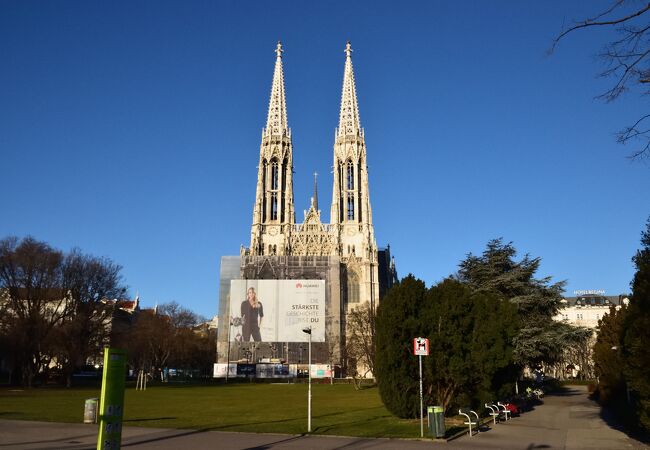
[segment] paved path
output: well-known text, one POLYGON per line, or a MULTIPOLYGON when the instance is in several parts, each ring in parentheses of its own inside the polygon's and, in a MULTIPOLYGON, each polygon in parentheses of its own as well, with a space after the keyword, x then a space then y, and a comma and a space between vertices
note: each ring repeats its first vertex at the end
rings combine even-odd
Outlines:
POLYGON ((562 395, 552 395, 544 398, 544 404, 536 407, 533 411, 527 412, 506 422, 497 424, 487 431, 471 437, 465 436, 449 443, 450 446, 462 448, 511 449, 599 449, 607 450, 622 449, 650 449, 650 447, 630 438, 624 433, 610 426, 601 416, 601 409, 598 404, 588 399, 586 386, 574 386, 562 395))
MULTIPOLYGON (((387 439, 344 438, 336 437, 216 432, 209 432, 131 427, 124 427, 122 446, 126 449, 182 449, 285 450, 310 449, 321 450, 348 449, 377 450, 400 449, 408 450, 442 448, 545 449, 646 449, 650 448, 609 426, 601 417, 598 405, 588 399, 584 387, 575 387, 564 395, 548 396, 542 406, 472 437, 465 436, 448 443, 426 441, 387 439)), ((97 427, 91 425, 0 420, 0 450, 11 449, 95 449, 97 427)))

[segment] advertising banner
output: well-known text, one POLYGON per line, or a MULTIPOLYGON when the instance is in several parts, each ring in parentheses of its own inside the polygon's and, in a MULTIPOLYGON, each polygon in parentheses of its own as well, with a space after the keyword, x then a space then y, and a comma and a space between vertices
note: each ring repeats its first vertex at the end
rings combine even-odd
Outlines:
POLYGON ((290 368, 288 364, 257 364, 256 369, 256 378, 289 378, 295 376, 295 373, 292 375, 290 368))
POLYGON ((228 367, 229 372, 228 373, 228 377, 232 377, 232 378, 236 377, 237 373, 237 364, 214 363, 213 376, 215 378, 226 378, 226 368, 228 367))
POLYGON ((330 365, 320 364, 312 364, 311 367, 311 377, 314 378, 330 378, 332 374, 331 373, 330 365))
POLYGON ((312 342, 325 342, 325 280, 231 280, 230 313, 232 328, 231 333, 232 341, 239 342, 306 342, 307 336, 302 330, 307 327, 312 327, 312 342))

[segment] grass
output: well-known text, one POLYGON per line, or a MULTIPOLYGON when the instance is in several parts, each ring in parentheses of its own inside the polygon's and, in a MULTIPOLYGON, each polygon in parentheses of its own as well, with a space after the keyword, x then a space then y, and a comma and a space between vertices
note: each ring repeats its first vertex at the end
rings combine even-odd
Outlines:
MULTIPOLYGON (((231 384, 207 386, 153 386, 144 391, 137 391, 128 387, 125 396, 125 426, 131 426, 250 432, 299 434, 306 432, 307 384, 231 384)), ((419 420, 407 420, 394 417, 383 407, 376 387, 355 390, 351 385, 325 385, 315 384, 313 388, 312 425, 313 433, 318 434, 368 437, 419 438, 419 420)), ((0 418, 11 419, 81 423, 83 419, 84 402, 86 398, 99 397, 99 389, 93 388, 82 389, 40 388, 21 391, 6 389, 0 389, 0 418)))

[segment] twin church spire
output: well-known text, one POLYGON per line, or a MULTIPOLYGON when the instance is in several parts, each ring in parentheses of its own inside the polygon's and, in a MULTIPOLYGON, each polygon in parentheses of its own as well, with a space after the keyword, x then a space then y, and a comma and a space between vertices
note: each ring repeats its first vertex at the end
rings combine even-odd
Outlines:
MULTIPOLYGON (((282 57, 283 51, 282 45, 279 41, 275 50, 276 58, 266 126, 263 130, 258 169, 258 178, 251 234, 251 246, 247 253, 253 255, 300 255, 345 256, 365 254, 369 260, 375 260, 376 251, 369 200, 364 136, 361 128, 352 61, 352 49, 349 41, 345 48, 345 62, 339 121, 334 144, 333 172, 334 178, 330 225, 319 225, 318 231, 328 234, 318 237, 300 236, 307 224, 296 224, 294 212, 292 146, 291 131, 288 125, 282 57), (308 249, 305 245, 307 241, 312 243, 308 249)), ((311 210, 310 230, 314 231, 313 215, 320 217, 315 179, 311 210), (317 214, 311 213, 312 208, 317 214)))

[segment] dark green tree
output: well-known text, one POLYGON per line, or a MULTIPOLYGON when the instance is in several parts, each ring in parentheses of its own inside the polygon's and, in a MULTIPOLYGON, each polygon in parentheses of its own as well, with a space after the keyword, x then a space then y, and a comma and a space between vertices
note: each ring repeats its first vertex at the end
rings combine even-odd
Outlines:
POLYGON ((512 363, 512 340, 519 328, 516 307, 492 292, 473 292, 470 288, 454 279, 446 279, 429 290, 427 302, 431 307, 425 316, 426 335, 431 341, 431 354, 425 359, 427 369, 425 378, 430 398, 446 410, 453 406, 477 406, 513 389, 517 373, 512 363))
POLYGON ((642 249, 638 250, 633 259, 636 268, 636 272, 632 284, 632 294, 624 323, 625 331, 623 345, 623 352, 625 376, 636 401, 636 409, 639 424, 646 430, 650 430, 650 378, 647 373, 650 366, 650 319, 650 217, 641 238, 642 249))
POLYGON ((387 409, 393 414, 400 417, 417 417, 419 409, 419 393, 418 362, 412 351, 413 337, 424 336, 423 315, 427 307, 427 290, 424 282, 410 274, 390 289, 377 308, 376 325, 376 344, 375 375, 382 400, 387 409))
POLYGON ((406 418, 419 416, 419 398, 418 359, 413 355, 412 342, 414 337, 428 337, 431 343, 430 356, 424 358, 424 399, 427 404, 441 404, 447 409, 454 405, 468 405, 477 406, 512 387, 517 373, 512 363, 512 340, 519 328, 516 307, 493 292, 475 292, 455 279, 447 279, 427 291, 422 281, 409 276, 391 289, 378 308, 377 325, 376 375, 382 400, 393 414, 406 418))
POLYGON ((614 405, 616 401, 625 397, 625 379, 623 373, 623 360, 622 355, 626 310, 625 306, 619 309, 611 305, 609 313, 605 314, 598 322, 598 333, 593 353, 593 357, 596 375, 599 381, 598 388, 599 401, 606 405, 614 405))
POLYGON ((565 337, 572 332, 568 325, 557 322, 552 319, 558 313, 565 281, 551 283, 551 277, 534 278, 541 261, 540 257, 532 258, 527 254, 519 261, 515 260, 517 252, 512 243, 504 243, 500 238, 489 241, 483 254, 479 256, 468 254, 465 260, 460 263, 457 278, 476 292, 494 292, 507 299, 517 306, 521 329, 514 340, 514 361, 521 366, 534 366, 541 363, 553 364, 561 358, 566 342, 565 337))

